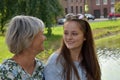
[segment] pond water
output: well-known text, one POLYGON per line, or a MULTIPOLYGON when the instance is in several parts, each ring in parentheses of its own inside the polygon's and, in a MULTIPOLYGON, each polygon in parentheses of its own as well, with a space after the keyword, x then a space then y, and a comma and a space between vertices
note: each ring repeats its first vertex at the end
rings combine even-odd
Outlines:
POLYGON ((102 74, 102 80, 120 80, 120 49, 109 49, 106 48, 102 49, 98 49, 97 51, 99 58, 101 68, 102 74))

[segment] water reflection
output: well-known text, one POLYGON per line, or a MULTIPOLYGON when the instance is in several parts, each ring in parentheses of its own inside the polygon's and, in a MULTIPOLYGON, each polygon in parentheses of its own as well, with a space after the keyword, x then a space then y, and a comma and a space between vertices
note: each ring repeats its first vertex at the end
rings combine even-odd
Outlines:
POLYGON ((120 72, 120 49, 119 48, 115 49, 109 49, 105 48, 103 49, 98 49, 97 51, 99 58, 101 68, 102 72, 102 80, 120 80, 120 74, 119 76, 120 72))

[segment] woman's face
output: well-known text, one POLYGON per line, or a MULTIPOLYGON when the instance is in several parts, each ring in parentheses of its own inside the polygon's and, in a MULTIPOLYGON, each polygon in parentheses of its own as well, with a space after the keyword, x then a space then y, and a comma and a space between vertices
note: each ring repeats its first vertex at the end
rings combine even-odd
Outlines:
POLYGON ((44 50, 44 48, 43 43, 46 38, 43 33, 43 31, 40 31, 34 38, 32 44, 33 45, 31 45, 33 50, 37 51, 37 53, 38 53, 44 50))
POLYGON ((85 40, 84 34, 82 30, 79 28, 81 27, 77 22, 73 21, 68 21, 70 22, 66 22, 64 25, 64 32, 63 39, 68 49, 72 50, 75 49, 80 49, 82 45, 84 40, 85 40))

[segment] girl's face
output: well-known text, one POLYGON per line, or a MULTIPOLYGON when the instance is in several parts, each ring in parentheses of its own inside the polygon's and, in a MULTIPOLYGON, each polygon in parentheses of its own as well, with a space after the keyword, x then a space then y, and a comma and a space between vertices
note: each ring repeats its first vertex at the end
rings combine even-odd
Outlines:
POLYGON ((79 28, 81 27, 77 22, 73 21, 68 21, 70 22, 66 22, 64 25, 64 30, 63 39, 68 49, 72 50, 76 49, 80 49, 82 46, 83 42, 85 39, 83 31, 79 28))

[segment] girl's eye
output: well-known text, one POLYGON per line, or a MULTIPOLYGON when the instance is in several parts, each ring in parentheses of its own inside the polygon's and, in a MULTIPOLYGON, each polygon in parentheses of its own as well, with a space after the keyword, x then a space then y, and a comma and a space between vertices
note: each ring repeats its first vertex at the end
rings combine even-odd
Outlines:
POLYGON ((64 35, 67 35, 68 33, 69 32, 64 32, 64 35))
POLYGON ((72 33, 72 35, 78 35, 78 33, 72 33))

